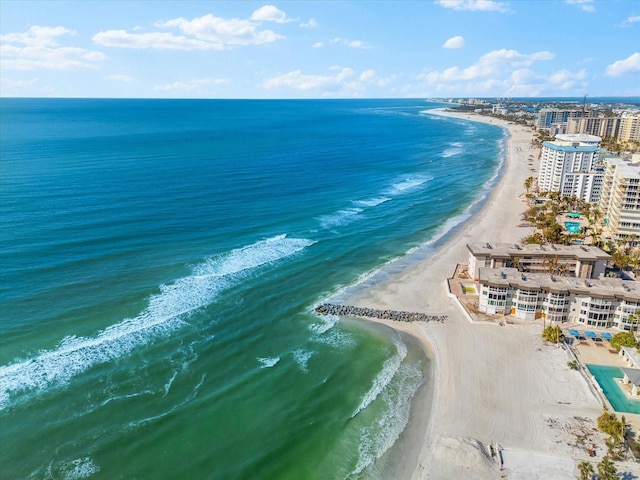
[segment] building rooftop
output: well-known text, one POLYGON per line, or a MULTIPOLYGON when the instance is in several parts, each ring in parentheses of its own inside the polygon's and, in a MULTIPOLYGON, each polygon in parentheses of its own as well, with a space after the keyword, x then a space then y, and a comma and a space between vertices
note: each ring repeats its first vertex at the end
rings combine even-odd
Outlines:
POLYGON ((594 145, 582 144, 578 144, 578 142, 564 141, 547 141, 543 142, 543 146, 557 151, 574 152, 598 152, 598 146, 594 145))
POLYGON ((601 143, 601 137, 584 133, 579 134, 558 134, 555 138, 560 141, 567 142, 575 142, 596 143, 601 143))
POLYGON ((608 260, 610 256, 599 248, 594 246, 576 245, 550 245, 528 244, 502 243, 477 242, 467 244, 467 248, 474 256, 481 255, 489 255, 493 257, 534 256, 543 256, 541 255, 564 257, 579 258, 583 260, 608 260))
POLYGON ((585 279, 581 278, 556 276, 543 273, 521 273, 516 268, 479 268, 479 278, 481 283, 496 287, 508 287, 530 290, 544 290, 562 294, 570 294, 595 298, 612 299, 621 299, 631 302, 640 302, 640 283, 614 278, 585 279))
POLYGON ((605 162, 616 166, 616 169, 620 176, 624 178, 640 178, 640 163, 629 162, 621 158, 617 157, 606 157, 605 162))

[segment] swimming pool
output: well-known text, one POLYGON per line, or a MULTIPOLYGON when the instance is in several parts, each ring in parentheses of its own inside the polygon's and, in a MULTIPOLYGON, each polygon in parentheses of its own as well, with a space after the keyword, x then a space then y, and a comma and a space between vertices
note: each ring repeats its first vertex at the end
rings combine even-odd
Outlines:
POLYGON ((568 232, 573 233, 579 233, 581 230, 581 226, 579 222, 571 222, 567 221, 566 223, 565 221, 565 227, 568 232))
POLYGON ((596 380, 614 410, 618 412, 631 413, 640 414, 640 401, 629 400, 616 382, 616 378, 623 378, 624 374, 620 368, 600 365, 587 364, 586 367, 596 380))

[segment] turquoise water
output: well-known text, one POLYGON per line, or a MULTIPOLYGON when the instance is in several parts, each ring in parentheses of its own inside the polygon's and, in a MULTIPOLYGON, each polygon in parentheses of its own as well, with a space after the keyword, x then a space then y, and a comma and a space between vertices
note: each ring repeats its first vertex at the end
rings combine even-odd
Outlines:
POLYGON ((618 412, 640 414, 640 401, 629 400, 621 390, 615 379, 620 379, 625 376, 620 368, 607 366, 586 364, 587 368, 595 378, 602 390, 604 394, 614 409, 618 412))
POLYGON ((293 479, 392 478, 394 465, 404 462, 399 444, 416 397, 430 378, 429 363, 420 350, 387 328, 345 319, 314 316, 312 307, 350 285, 372 281, 372 272, 424 257, 475 210, 490 189, 503 156, 503 131, 498 127, 430 116, 424 112, 438 105, 416 100, 279 101, 0 99, 0 262, 0 471, 2 478, 210 478, 293 479))
POLYGON ((565 222, 565 227, 568 232, 573 233, 579 233, 580 231, 580 223, 578 222, 565 222))

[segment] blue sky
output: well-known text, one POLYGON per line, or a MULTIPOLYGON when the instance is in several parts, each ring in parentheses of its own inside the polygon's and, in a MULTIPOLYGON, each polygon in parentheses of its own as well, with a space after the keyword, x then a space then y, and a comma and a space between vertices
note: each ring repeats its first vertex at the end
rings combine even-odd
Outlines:
POLYGON ((270 1, 35 1, 1 0, 0 5, 0 96, 207 98, 483 97, 560 96, 640 96, 640 0, 516 0, 270 1))

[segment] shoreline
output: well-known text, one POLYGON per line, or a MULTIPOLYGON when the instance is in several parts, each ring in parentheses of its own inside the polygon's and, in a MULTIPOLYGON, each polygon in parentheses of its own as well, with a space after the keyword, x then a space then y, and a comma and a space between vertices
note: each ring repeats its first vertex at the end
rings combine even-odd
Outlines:
POLYGON ((442 324, 408 323, 371 319, 364 320, 383 324, 413 337, 420 343, 430 362, 432 402, 426 406, 420 398, 412 406, 412 418, 428 416, 426 428, 420 432, 411 431, 405 441, 411 444, 410 451, 420 451, 417 466, 399 478, 417 479, 466 478, 471 479, 498 478, 500 465, 489 446, 497 445, 512 452, 508 457, 518 464, 521 477, 511 474, 508 478, 567 478, 575 473, 576 460, 590 460, 585 449, 580 448, 572 431, 582 428, 576 416, 595 421, 600 412, 600 405, 580 376, 566 366, 566 352, 545 345, 540 337, 540 328, 471 324, 456 301, 448 296, 446 279, 452 275, 457 264, 467 262, 466 244, 472 241, 517 242, 533 230, 517 226, 527 205, 522 200, 525 179, 533 174, 527 164, 527 155, 537 155, 537 150, 529 147, 533 134, 530 128, 470 113, 451 112, 439 107, 426 113, 459 120, 489 123, 507 130, 504 161, 491 190, 477 211, 472 208, 471 216, 434 243, 432 252, 416 263, 392 269, 379 279, 343 293, 347 304, 367 308, 401 310, 448 316, 449 320, 442 324))

